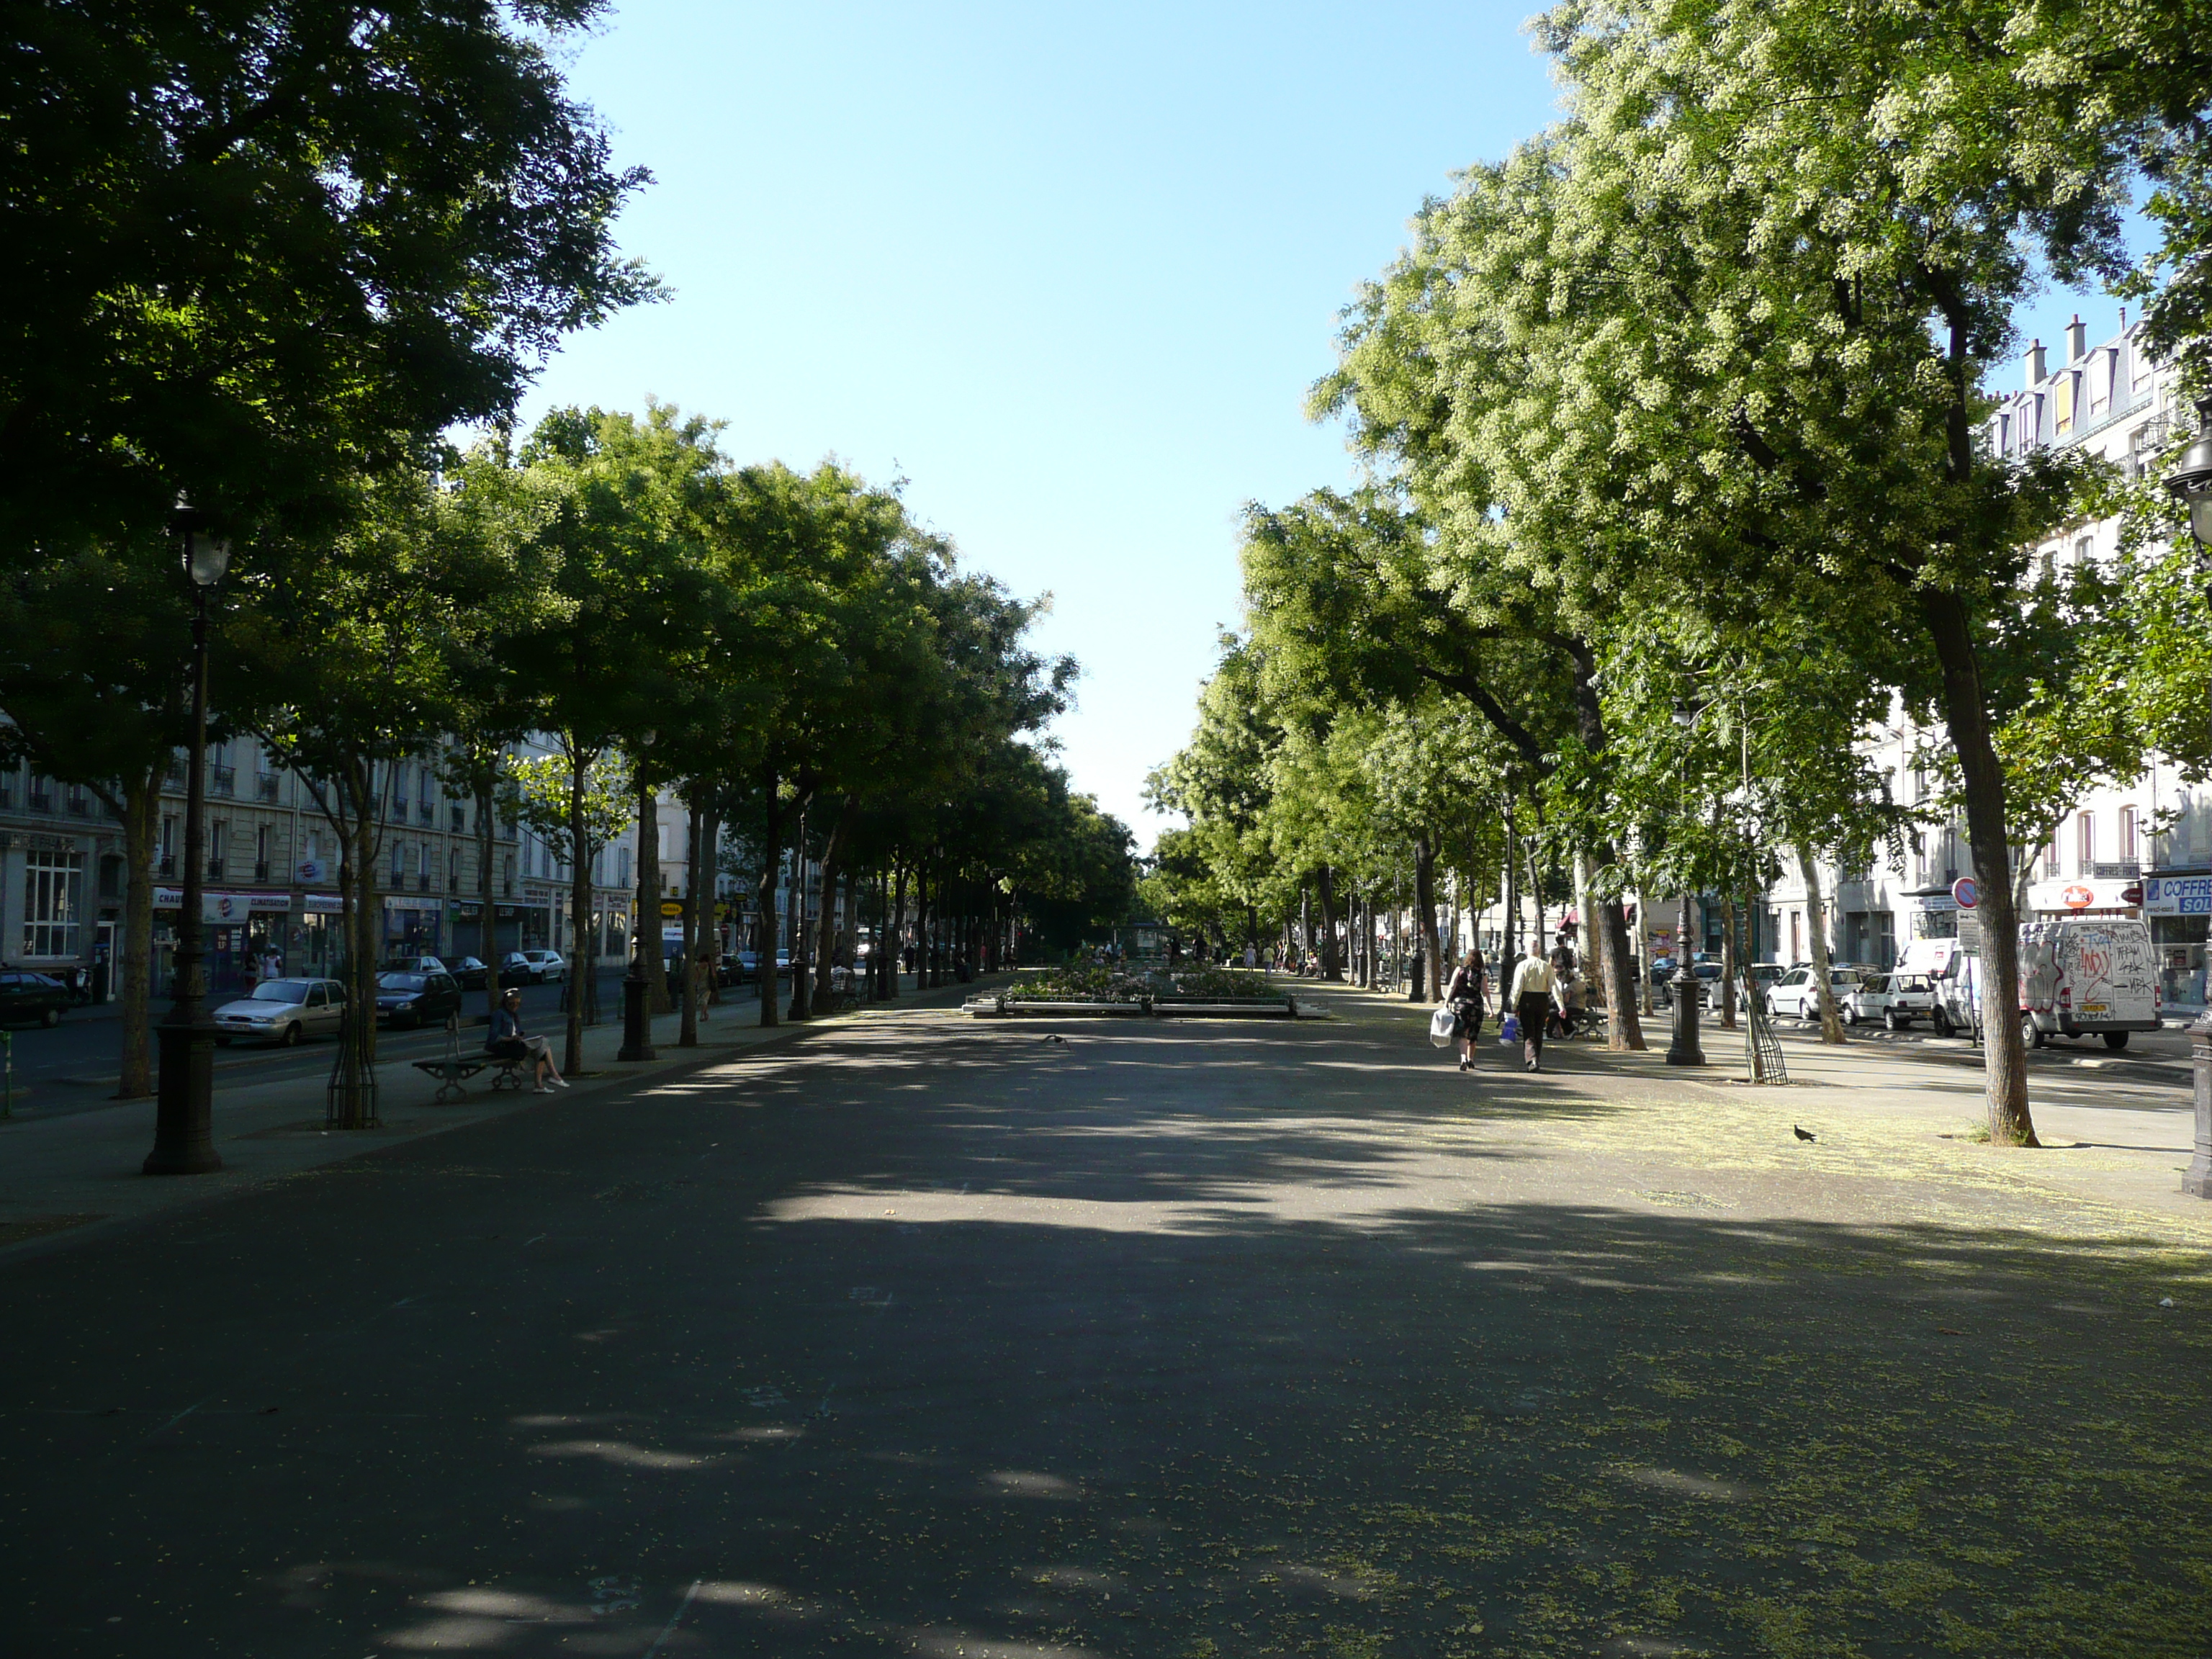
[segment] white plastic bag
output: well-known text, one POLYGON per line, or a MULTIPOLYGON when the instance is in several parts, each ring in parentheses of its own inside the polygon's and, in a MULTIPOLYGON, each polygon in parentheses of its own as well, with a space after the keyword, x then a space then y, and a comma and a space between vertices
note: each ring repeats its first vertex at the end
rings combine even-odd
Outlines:
POLYGON ((1432 1045, 1441 1048, 1449 1047, 1460 1035, 1460 1023, 1455 1012, 1447 1006, 1440 1006, 1434 1012, 1430 1024, 1429 1035, 1432 1045))

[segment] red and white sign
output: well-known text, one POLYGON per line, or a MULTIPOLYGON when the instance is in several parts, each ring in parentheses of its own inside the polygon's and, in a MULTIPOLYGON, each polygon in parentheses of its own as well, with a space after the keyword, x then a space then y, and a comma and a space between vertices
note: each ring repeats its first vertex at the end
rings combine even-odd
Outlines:
POLYGON ((1950 890, 1955 903, 1962 909, 1971 909, 1977 907, 1978 901, 1978 890, 1975 879, 1971 877, 1960 877, 1954 882, 1950 890))

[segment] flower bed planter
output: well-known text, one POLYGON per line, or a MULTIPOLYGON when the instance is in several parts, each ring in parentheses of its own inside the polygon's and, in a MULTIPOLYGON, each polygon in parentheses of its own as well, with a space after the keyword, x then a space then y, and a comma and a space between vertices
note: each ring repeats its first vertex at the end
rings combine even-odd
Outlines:
POLYGON ((963 1007, 975 1018, 1054 1017, 1073 1018, 1297 1018, 1295 998, 1222 1000, 1152 998, 1127 1000, 1031 998, 1002 994, 970 999, 963 1007))

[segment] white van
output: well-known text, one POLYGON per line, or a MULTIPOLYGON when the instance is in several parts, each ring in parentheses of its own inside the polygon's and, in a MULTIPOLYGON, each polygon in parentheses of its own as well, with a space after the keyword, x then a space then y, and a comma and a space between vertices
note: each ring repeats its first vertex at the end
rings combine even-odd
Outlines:
MULTIPOLYGON (((2019 1006, 2023 1036, 2031 1046, 2042 1047, 2054 1036, 2100 1036, 2109 1048, 2124 1049, 2132 1031, 2160 1029, 2160 996, 2147 923, 2123 919, 2066 919, 2021 923, 2019 1006)), ((1929 974, 1938 994, 1932 1023, 1940 1036, 1973 1029, 1978 1024, 1979 957, 1955 939, 1912 940, 1897 971, 1929 974)))
POLYGON ((2021 925, 2021 1004, 2023 1034, 2032 1046, 2042 1046, 2053 1034, 2073 1037, 2098 1034, 2112 1050, 2125 1048, 2130 1032, 2160 1029, 2160 995, 2148 925, 2142 921, 2098 919, 2062 919, 2021 925))

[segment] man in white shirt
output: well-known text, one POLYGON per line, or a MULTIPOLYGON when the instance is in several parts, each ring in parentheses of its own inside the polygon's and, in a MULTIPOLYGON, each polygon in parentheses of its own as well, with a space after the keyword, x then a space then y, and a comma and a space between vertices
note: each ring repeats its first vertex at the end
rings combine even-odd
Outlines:
POLYGON ((1515 972, 1506 1001, 1517 1018, 1523 1044, 1524 1068, 1532 1073, 1540 1071, 1546 1020, 1553 1006, 1565 1007, 1557 972, 1544 955, 1532 954, 1522 958, 1515 972))

